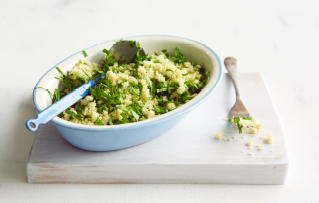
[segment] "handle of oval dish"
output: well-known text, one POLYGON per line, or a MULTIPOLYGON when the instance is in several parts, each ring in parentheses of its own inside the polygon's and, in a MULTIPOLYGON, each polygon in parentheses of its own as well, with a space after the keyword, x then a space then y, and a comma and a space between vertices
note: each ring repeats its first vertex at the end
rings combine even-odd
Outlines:
POLYGON ((95 86, 96 82, 100 80, 102 76, 100 76, 93 80, 89 81, 88 83, 84 84, 67 95, 44 110, 38 114, 36 119, 29 119, 26 123, 26 127, 31 131, 36 131, 38 128, 39 124, 44 124, 48 122, 55 117, 71 106, 85 96, 90 92, 90 88, 95 86))

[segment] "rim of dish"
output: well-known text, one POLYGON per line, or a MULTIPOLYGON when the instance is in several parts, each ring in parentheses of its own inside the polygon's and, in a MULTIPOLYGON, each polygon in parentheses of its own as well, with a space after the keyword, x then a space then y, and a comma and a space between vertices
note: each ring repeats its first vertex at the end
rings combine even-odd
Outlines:
MULTIPOLYGON (((216 57, 218 61, 219 67, 219 75, 216 82, 213 86, 204 96, 194 103, 184 109, 180 110, 178 108, 168 113, 149 119, 142 121, 132 123, 117 125, 107 125, 103 126, 79 124, 64 120, 60 118, 54 117, 50 122, 56 125, 62 126, 67 128, 78 129, 85 131, 99 131, 114 130, 132 128, 138 128, 143 126, 156 124, 173 118, 181 115, 188 112, 196 107, 209 98, 214 91, 220 83, 222 76, 223 71, 221 62, 219 57, 215 51, 209 47, 204 44, 198 42, 194 40, 182 37, 167 35, 141 35, 137 36, 132 36, 121 38, 122 39, 138 37, 167 37, 183 39, 194 42, 203 46, 212 52, 216 57)), ((44 77, 56 67, 63 62, 75 55, 82 52, 82 50, 86 50, 97 46, 103 44, 118 40, 114 39, 100 43, 99 43, 81 50, 75 53, 64 59, 48 70, 39 80, 36 84, 34 88, 33 95, 33 103, 35 108, 37 112, 40 112, 40 108, 37 102, 37 97, 36 95, 38 87, 44 77)))

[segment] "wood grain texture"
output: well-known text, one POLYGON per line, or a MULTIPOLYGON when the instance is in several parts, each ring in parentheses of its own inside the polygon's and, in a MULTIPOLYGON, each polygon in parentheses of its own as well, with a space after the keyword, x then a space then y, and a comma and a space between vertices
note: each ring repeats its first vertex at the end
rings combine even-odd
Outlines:
POLYGON ((236 129, 225 121, 235 100, 235 93, 231 82, 226 73, 216 92, 205 102, 187 115, 185 119, 170 131, 151 141, 140 145, 122 150, 107 152, 89 152, 74 147, 64 140, 52 124, 43 125, 37 132, 27 166, 28 182, 33 183, 215 183, 238 184, 285 184, 288 167, 288 162, 284 134, 278 115, 275 109, 262 76, 260 73, 240 73, 238 80, 242 98, 251 115, 259 119, 264 125, 264 131, 254 137, 250 134, 239 135, 236 129), (226 129, 230 131, 224 134, 226 139, 236 137, 232 142, 227 141, 223 143, 215 139, 213 135, 218 132, 226 129), (263 144, 268 132, 273 134, 275 142, 271 144, 263 144), (250 150, 244 145, 248 140, 254 143, 250 150), (256 146, 260 144, 264 147, 264 151, 258 151, 256 146), (240 138, 245 135, 245 139, 240 138), (254 155, 250 156, 251 151, 254 155))

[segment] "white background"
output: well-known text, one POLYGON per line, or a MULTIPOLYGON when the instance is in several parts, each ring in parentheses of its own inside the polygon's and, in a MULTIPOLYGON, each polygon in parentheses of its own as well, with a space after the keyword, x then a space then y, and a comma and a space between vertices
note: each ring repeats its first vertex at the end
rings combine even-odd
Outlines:
POLYGON ((279 0, 255 1, 202 1, 198 0, 186 1, 161 0, 153 1, 100 1, 96 0, 86 1, 59 0, 43 1, 12 1, 0 0, 0 45, 1 71, 0 104, 1 108, 0 125, 0 203, 16 202, 127 202, 319 202, 319 140, 318 136, 319 114, 318 78, 319 70, 319 1, 287 1, 279 0), (34 185, 26 183, 26 163, 35 133, 27 131, 24 125, 25 121, 36 116, 31 100, 32 89, 40 77, 50 68, 63 59, 93 44, 124 37, 150 34, 174 35, 192 39, 206 44, 216 51, 222 60, 228 56, 234 56, 241 62, 241 72, 262 72, 266 80, 275 105, 278 110, 286 132, 290 165, 287 184, 280 186, 188 184, 116 185, 34 185))

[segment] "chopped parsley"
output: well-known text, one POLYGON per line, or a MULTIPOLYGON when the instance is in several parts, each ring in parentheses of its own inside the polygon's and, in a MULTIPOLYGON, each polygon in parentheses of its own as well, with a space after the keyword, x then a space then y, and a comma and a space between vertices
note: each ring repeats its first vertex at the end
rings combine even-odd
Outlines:
POLYGON ((126 71, 127 65, 126 63, 123 67, 123 70, 120 72, 124 73, 126 71))
POLYGON ((206 80, 205 84, 207 85, 208 82, 210 77, 209 78, 210 72, 206 72, 207 79, 206 80))
POLYGON ((103 71, 108 71, 110 66, 114 65, 115 62, 116 64, 116 60, 112 57, 112 53, 109 51, 105 49, 104 49, 101 51, 107 54, 107 58, 106 62, 103 66, 103 71))
POLYGON ((93 80, 92 79, 82 67, 81 69, 88 78, 89 80, 93 80))
POLYGON ((82 120, 83 117, 76 113, 67 109, 68 110, 65 110, 66 113, 71 115, 73 117, 79 120, 82 120))
POLYGON ((125 114, 123 113, 119 114, 122 116, 122 120, 121 120, 123 124, 128 123, 129 123, 129 121, 125 114))
POLYGON ((61 97, 60 89, 55 89, 53 94, 47 89, 46 89, 42 87, 38 87, 38 88, 43 89, 48 92, 49 95, 52 101, 52 104, 59 100, 61 97))
POLYGON ((97 121, 95 121, 97 125, 104 125, 104 124, 99 118, 98 116, 96 120, 97 121))
POLYGON ((86 57, 88 56, 86 52, 83 50, 82 52, 85 58, 86 57))
POLYGON ((242 132, 242 125, 238 122, 240 122, 240 118, 242 118, 244 120, 250 120, 253 118, 251 117, 236 117, 228 119, 228 122, 232 122, 233 121, 237 126, 239 130, 239 134, 243 133, 242 132))
POLYGON ((54 103, 60 99, 61 97, 60 89, 55 89, 52 100, 53 100, 53 104, 54 103))

